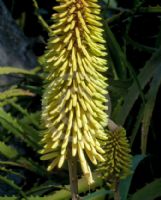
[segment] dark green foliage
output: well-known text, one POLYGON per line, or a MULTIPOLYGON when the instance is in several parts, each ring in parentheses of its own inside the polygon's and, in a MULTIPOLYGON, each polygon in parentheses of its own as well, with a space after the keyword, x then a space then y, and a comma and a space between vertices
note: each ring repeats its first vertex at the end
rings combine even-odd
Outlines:
POLYGON ((161 185, 161 179, 157 179, 159 180, 156 180, 148 184, 136 192, 132 197, 132 198, 129 199, 132 200, 140 200, 144 199, 149 200, 154 200, 156 198, 161 196, 161 189, 160 191, 161 185))
MULTIPOLYGON (((109 70, 106 75, 109 79, 109 88, 111 111, 111 117, 118 125, 122 125, 126 130, 131 144, 133 155, 139 154, 143 154, 148 156, 134 156, 133 169, 133 173, 126 180, 122 180, 120 184, 120 189, 122 200, 128 199, 133 200, 145 199, 154 200, 158 197, 161 197, 161 184, 160 179, 161 175, 160 148, 161 143, 160 128, 161 104, 160 105, 161 89, 160 91, 161 79, 161 4, 160 0, 134 0, 130 1, 116 0, 101 0, 100 3, 102 5, 105 28, 105 35, 109 52, 109 70), (135 169, 139 162, 140 163, 137 169, 135 169), (142 162, 139 161, 145 158, 142 162)), ((0 171, 0 200, 8 200, 25 199, 27 195, 28 200, 45 200, 70 199, 67 165, 60 171, 55 171, 51 174, 46 172, 47 162, 40 161, 38 151, 40 148, 39 142, 41 134, 40 120, 41 96, 43 88, 42 83, 43 74, 41 65, 44 61, 43 54, 45 47, 50 23, 50 17, 55 1, 29 0, 25 1, 15 0, 5 0, 4 2, 22 30, 32 41, 33 50, 39 58, 40 66, 31 71, 6 66, 0 67, 0 80, 2 76, 14 78, 10 83, 0 82, 0 171)), ((106 185, 102 185, 102 180, 99 179, 89 193, 90 188, 80 180, 81 189, 80 194, 86 200, 95 200, 110 199, 112 196, 109 190, 106 189, 106 185)))

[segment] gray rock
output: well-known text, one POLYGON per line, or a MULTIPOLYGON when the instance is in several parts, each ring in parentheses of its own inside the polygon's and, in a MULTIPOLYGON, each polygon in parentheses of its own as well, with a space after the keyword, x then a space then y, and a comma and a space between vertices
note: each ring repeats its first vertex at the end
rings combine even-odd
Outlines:
POLYGON ((10 13, 7 9, 2 0, 0 0, 0 66, 12 66, 25 68, 30 69, 35 67, 36 63, 36 58, 31 49, 29 41, 17 25, 15 21, 12 17, 10 13))

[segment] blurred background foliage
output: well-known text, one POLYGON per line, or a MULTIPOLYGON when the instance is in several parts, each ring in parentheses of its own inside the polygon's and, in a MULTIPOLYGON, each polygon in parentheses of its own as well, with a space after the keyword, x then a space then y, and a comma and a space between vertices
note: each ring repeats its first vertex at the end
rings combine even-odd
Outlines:
MULTIPOLYGON (((101 0, 100 3, 103 9, 102 16, 104 20, 105 36, 109 53, 109 69, 106 75, 109 79, 109 88, 111 119, 126 129, 134 157, 133 162, 133 171, 131 175, 120 183, 120 191, 122 200, 150 200, 161 199, 161 140, 160 131, 161 127, 160 123, 161 117, 161 92, 160 88, 161 80, 161 4, 160 0, 101 0)), ((67 165, 61 171, 56 170, 51 173, 46 172, 47 162, 40 161, 38 151, 40 147, 38 142, 40 138, 40 120, 41 98, 43 90, 43 54, 46 44, 48 36, 48 25, 52 24, 50 17, 53 12, 52 7, 57 4, 55 1, 47 0, 37 0, 37 6, 36 1, 28 0, 3 0, 16 22, 23 32, 29 39, 31 47, 38 60, 38 65, 31 70, 9 67, 0 67, 0 78, 4 76, 13 77, 9 83, 1 83, 0 106, 0 200, 26 199, 35 200, 43 199, 47 200, 70 199, 69 183, 67 165)), ((90 189, 79 174, 79 192, 83 199, 95 200, 112 199, 112 195, 102 180, 96 175, 96 183, 90 189)))

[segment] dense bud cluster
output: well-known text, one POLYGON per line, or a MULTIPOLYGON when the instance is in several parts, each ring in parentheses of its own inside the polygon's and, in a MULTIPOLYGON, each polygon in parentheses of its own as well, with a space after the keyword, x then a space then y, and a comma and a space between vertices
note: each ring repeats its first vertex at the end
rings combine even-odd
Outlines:
POLYGON ((132 157, 130 153, 130 146, 128 141, 126 137, 126 132, 124 128, 119 128, 113 132, 108 132, 108 138, 104 146, 105 153, 104 157, 106 161, 105 162, 100 164, 98 168, 98 171, 102 173, 103 178, 107 181, 109 186, 110 186, 113 190, 117 181, 118 180, 124 178, 130 174, 130 169, 131 165, 132 157))

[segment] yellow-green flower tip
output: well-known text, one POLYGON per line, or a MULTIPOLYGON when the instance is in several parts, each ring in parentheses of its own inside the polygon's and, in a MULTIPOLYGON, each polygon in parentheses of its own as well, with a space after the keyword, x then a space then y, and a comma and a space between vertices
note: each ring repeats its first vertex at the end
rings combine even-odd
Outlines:
POLYGON ((55 6, 54 9, 58 12, 52 16, 54 22, 51 27, 52 29, 50 36, 46 53, 46 67, 45 67, 47 74, 45 89, 42 101, 42 119, 45 129, 43 138, 41 142, 43 145, 42 160, 52 160, 52 162, 48 168, 49 171, 56 167, 61 168, 64 162, 67 158, 67 149, 70 143, 72 156, 74 157, 78 155, 82 170, 90 185, 93 181, 92 174, 86 158, 88 157, 91 162, 95 165, 99 162, 105 161, 102 155, 104 152, 100 144, 100 140, 106 140, 107 138, 103 128, 107 125, 107 116, 106 112, 107 108, 106 104, 107 98, 105 97, 107 84, 106 79, 101 73, 107 71, 107 62, 105 58, 107 54, 104 44, 102 24, 100 14, 100 7, 96 0, 56 0, 61 3, 59 6, 55 6))
POLYGON ((108 138, 104 145, 105 155, 105 162, 99 165, 97 170, 102 173, 103 178, 107 181, 108 185, 111 189, 114 189, 115 181, 126 177, 130 174, 131 170, 132 155, 129 153, 131 152, 130 147, 128 141, 126 137, 126 132, 124 128, 118 128, 116 131, 112 132, 108 132, 108 138))

